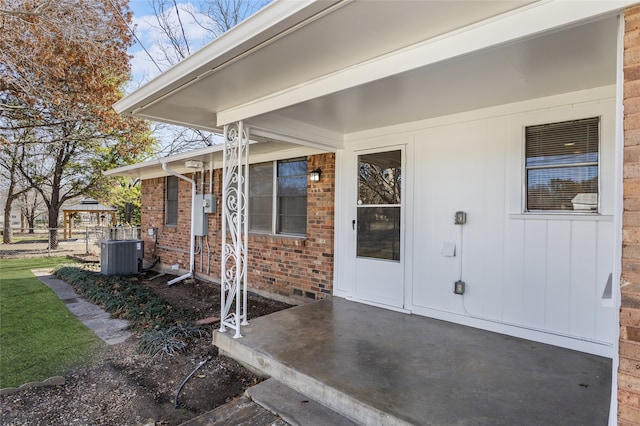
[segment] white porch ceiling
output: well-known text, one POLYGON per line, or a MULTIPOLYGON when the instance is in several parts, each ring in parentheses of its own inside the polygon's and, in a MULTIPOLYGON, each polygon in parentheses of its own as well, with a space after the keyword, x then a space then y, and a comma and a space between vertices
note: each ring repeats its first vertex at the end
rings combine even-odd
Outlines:
POLYGON ((295 2, 278 1, 115 105, 116 111, 148 119, 210 130, 219 129, 222 124, 242 119, 251 126, 253 135, 333 149, 341 147, 345 134, 389 125, 566 92, 614 84, 616 80, 617 10, 632 2, 622 1, 551 2, 547 1, 306 1, 295 2), (536 17, 543 21, 527 23, 536 17))
POLYGON ((554 33, 516 42, 430 65, 307 101, 266 115, 277 116, 304 123, 314 123, 327 129, 342 134, 407 122, 568 92, 615 84, 616 78, 616 17, 606 19, 554 33))

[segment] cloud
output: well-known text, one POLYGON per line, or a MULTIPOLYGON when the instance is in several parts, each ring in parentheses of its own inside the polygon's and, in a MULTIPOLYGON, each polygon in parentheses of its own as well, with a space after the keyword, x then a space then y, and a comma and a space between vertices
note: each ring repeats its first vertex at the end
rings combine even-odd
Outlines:
POLYGON ((144 8, 137 2, 134 12, 138 10, 145 12, 134 15, 132 26, 139 41, 146 48, 146 52, 138 42, 128 50, 133 57, 131 62, 132 70, 132 80, 128 92, 149 81, 161 73, 158 67, 163 71, 181 60, 181 57, 167 35, 166 30, 171 31, 181 43, 184 43, 183 32, 190 50, 183 49, 184 54, 192 54, 210 41, 213 37, 212 33, 203 27, 211 28, 215 25, 208 16, 198 13, 192 3, 188 2, 180 3, 167 9, 162 16, 166 29, 162 28, 150 5, 144 8))

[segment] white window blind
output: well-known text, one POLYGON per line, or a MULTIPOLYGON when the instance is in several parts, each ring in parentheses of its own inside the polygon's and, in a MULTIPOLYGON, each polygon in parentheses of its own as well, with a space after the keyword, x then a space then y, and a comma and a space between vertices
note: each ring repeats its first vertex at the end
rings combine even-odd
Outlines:
POLYGON ((585 119, 525 127, 526 211, 568 211, 597 212, 598 199, 599 126, 600 119, 597 117, 585 119))
POLYGON ((166 176, 166 189, 165 212, 165 224, 170 225, 177 225, 178 207, 178 178, 175 176, 166 176))

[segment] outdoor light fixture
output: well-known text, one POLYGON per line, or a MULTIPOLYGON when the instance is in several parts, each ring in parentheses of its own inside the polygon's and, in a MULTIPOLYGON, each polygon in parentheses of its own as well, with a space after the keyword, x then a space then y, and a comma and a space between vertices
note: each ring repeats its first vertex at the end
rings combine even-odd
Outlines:
POLYGON ((317 182, 320 180, 321 173, 321 169, 319 168, 315 168, 317 169, 311 170, 309 175, 310 177, 310 181, 317 182))

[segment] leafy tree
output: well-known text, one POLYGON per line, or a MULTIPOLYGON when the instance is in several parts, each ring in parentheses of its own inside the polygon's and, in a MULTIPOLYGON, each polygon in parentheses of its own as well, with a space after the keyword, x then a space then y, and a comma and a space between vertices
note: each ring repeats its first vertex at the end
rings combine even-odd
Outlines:
POLYGON ((117 211, 118 222, 122 223, 126 223, 133 226, 139 226, 141 222, 141 195, 140 180, 126 177, 116 177, 110 181, 111 187, 108 192, 108 197, 103 201, 115 207, 117 211))
MULTIPOLYGON (((39 192, 48 211, 49 228, 57 228, 60 209, 65 201, 105 186, 101 170, 128 163, 147 152, 153 143, 146 122, 117 115, 111 106, 123 96, 121 89, 129 77, 130 68, 127 50, 131 43, 128 25, 132 19, 127 0, 45 1, 0 0, 0 133, 6 143, 20 146, 24 160, 13 164, 29 185, 39 192), (29 130, 27 139, 15 138, 17 130, 29 130)), ((57 246, 57 233, 53 232, 52 243, 57 246)))

